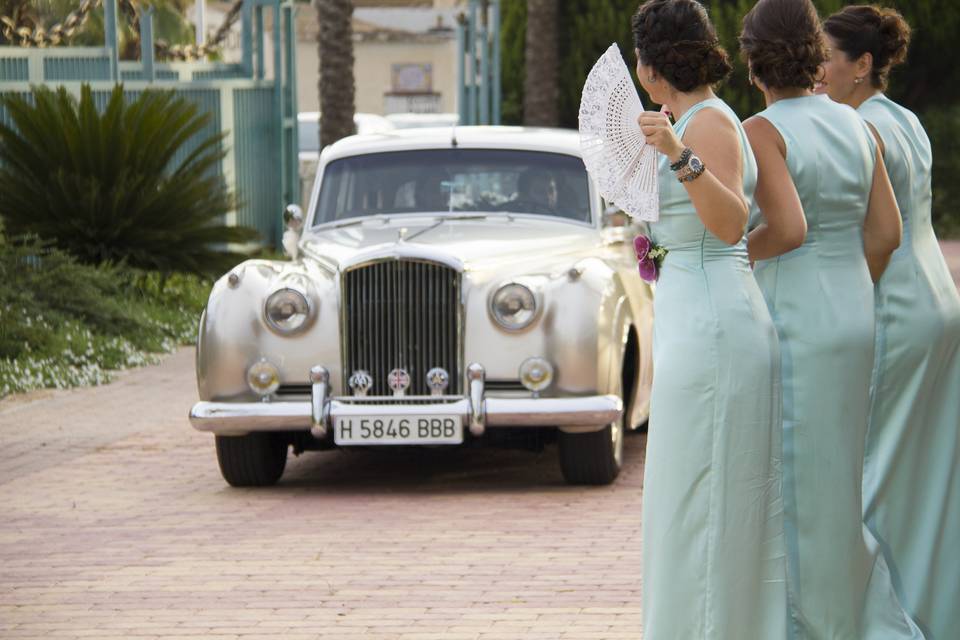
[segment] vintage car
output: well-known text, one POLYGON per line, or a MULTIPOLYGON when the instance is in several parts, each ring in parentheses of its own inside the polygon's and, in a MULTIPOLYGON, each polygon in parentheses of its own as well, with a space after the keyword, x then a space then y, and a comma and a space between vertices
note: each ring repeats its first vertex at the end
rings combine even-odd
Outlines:
POLYGON ((199 325, 197 372, 200 400, 189 415, 194 428, 215 434, 220 472, 230 485, 249 486, 274 484, 282 475, 288 453, 339 447, 458 447, 489 444, 535 446, 556 440, 562 473, 570 483, 610 484, 621 469, 625 432, 646 424, 651 376, 652 290, 639 278, 630 225, 616 224, 584 169, 576 131, 498 127, 457 127, 395 131, 349 137, 323 149, 306 216, 295 206, 287 207, 285 244, 291 260, 247 260, 215 283, 199 325))

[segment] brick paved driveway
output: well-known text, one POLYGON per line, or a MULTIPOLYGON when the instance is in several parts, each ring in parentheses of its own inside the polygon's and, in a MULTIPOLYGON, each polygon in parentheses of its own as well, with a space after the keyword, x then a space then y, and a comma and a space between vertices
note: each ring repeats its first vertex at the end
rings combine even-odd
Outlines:
POLYGON ((497 450, 429 451, 416 454, 321 452, 293 458, 280 486, 266 490, 229 489, 218 475, 212 437, 192 431, 184 415, 195 398, 192 350, 183 350, 157 366, 126 374, 117 383, 101 388, 41 393, 0 403, 0 638, 306 638, 571 639, 640 637, 640 492, 644 436, 628 438, 626 469, 613 488, 568 488, 560 478, 554 447, 540 454, 497 450))
MULTIPOLYGON (((158 366, 126 374, 115 384, 95 389, 38 393, 0 403, 0 638, 237 638, 542 639, 639 638, 640 512, 643 436, 628 438, 626 469, 614 487, 585 489, 566 487, 559 476, 553 447, 541 454, 501 451, 386 453, 312 452, 292 461, 281 485, 268 491, 226 488, 216 469, 212 438, 189 429, 184 413, 195 398, 191 350, 183 350, 158 366)), ((960 278, 960 242, 943 245, 956 278, 960 278)))

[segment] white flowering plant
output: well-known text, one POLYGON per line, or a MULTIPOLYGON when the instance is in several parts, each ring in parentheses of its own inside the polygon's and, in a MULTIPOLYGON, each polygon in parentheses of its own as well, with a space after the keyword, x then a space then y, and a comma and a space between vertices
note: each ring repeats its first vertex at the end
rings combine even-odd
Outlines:
POLYGON ((180 345, 194 343, 197 319, 209 292, 210 283, 196 276, 168 275, 108 265, 94 266, 82 265, 69 256, 35 239, 25 238, 0 243, 0 396, 41 388, 61 388, 101 384, 110 380, 113 372, 155 362, 160 354, 170 352, 180 345))

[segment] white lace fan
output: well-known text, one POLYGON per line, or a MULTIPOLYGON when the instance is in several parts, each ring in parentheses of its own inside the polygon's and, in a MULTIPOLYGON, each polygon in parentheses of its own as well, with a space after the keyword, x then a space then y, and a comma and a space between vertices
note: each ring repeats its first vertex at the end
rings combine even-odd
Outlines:
POLYGON ((646 143, 637 121, 643 107, 617 45, 613 43, 590 70, 583 89, 579 113, 579 129, 583 161, 590 175, 594 178, 603 197, 632 216, 647 221, 656 221, 659 217, 659 193, 657 171, 657 154, 654 148, 646 143))

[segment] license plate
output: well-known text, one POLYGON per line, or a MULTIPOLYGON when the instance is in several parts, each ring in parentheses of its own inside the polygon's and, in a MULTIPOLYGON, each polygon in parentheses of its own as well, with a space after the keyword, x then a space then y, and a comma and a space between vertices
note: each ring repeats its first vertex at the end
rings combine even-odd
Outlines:
POLYGON ((461 444, 463 440, 462 417, 457 415, 404 416, 371 415, 338 417, 334 419, 334 442, 339 445, 410 445, 461 444))

